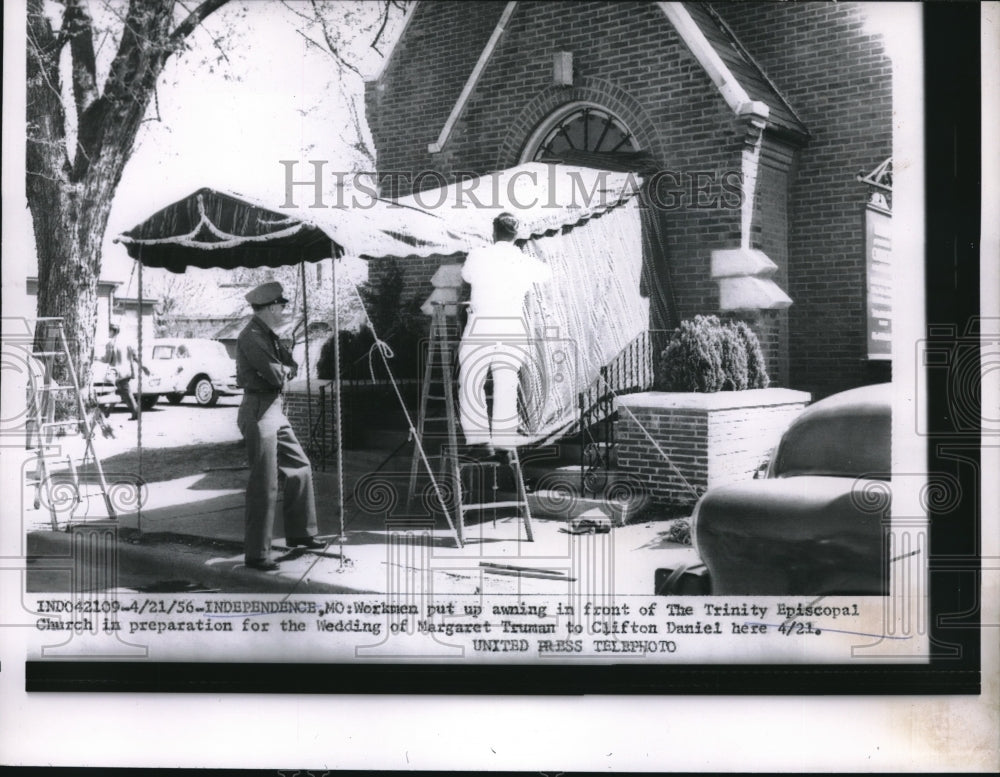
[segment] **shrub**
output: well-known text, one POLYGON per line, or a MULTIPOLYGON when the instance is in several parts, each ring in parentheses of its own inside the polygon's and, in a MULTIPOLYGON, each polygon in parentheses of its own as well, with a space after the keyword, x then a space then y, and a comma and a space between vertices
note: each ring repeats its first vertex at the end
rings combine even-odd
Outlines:
MULTIPOLYGON (((341 376, 343 380, 356 380, 368 377, 367 358, 368 351, 374 343, 374 337, 367 326, 363 326, 359 331, 351 331, 341 330, 340 338, 341 376)), ((333 379, 335 375, 333 336, 331 335, 323 345, 317 364, 317 374, 320 379, 333 379)))
POLYGON ((715 393, 722 388, 724 378, 719 337, 720 322, 716 316, 700 316, 683 321, 673 334, 662 356, 661 365, 661 381, 666 391, 715 393))
MULTIPOLYGON (((365 284, 360 289, 366 312, 379 337, 389 345, 395 355, 388 361, 394 377, 401 379, 418 377, 420 360, 420 343, 427 335, 428 319, 420 310, 420 299, 402 301, 403 273, 394 261, 375 284, 365 284)), ((340 331, 341 372, 343 380, 362 380, 370 378, 368 354, 376 339, 367 321, 358 331, 340 331)), ((323 346, 317 367, 320 379, 332 379, 334 375, 334 351, 332 335, 323 346)), ((387 378, 381 358, 376 353, 372 358, 377 379, 387 378)))
POLYGON ((769 384, 769 377, 763 352, 758 338, 749 325, 742 321, 733 321, 730 325, 744 343, 746 355, 747 373, 747 388, 766 388, 769 384))
POLYGON ((717 316, 698 316, 681 322, 661 356, 658 374, 660 388, 667 391, 708 393, 723 390, 738 390, 767 387, 768 379, 763 354, 757 337, 744 322, 721 323, 717 316))
POLYGON ((722 369, 724 376, 722 390, 744 390, 748 388, 748 361, 746 345, 742 337, 731 324, 720 327, 719 336, 722 369))

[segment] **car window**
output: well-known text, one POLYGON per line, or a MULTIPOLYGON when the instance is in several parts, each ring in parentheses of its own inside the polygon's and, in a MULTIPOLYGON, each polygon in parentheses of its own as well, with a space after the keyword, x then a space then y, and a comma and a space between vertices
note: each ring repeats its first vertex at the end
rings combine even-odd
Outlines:
POLYGON ((152 353, 152 358, 154 359, 167 360, 172 358, 174 353, 174 347, 167 345, 154 346, 152 353))

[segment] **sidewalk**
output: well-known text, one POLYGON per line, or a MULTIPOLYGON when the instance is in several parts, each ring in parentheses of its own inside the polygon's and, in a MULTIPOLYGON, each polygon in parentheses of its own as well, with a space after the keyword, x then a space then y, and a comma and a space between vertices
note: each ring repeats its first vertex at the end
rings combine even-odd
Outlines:
MULTIPOLYGON (((141 514, 135 509, 135 489, 119 483, 111 486, 112 497, 119 510, 117 525, 117 586, 131 590, 313 593, 326 592, 384 593, 388 591, 430 589, 443 594, 476 592, 502 594, 564 593, 597 583, 595 575, 612 575, 616 592, 652 594, 655 569, 693 559, 693 549, 665 540, 671 522, 626 518, 626 524, 604 534, 576 535, 564 532, 570 520, 582 514, 620 517, 622 507, 545 491, 530 495, 534 542, 527 542, 524 523, 510 511, 466 518, 465 545, 458 549, 454 532, 448 528, 435 494, 426 477, 409 512, 405 503, 409 478, 410 456, 400 455, 387 464, 382 450, 351 450, 345 456, 345 503, 343 540, 337 513, 337 478, 332 466, 314 473, 320 538, 331 543, 323 554, 282 548, 280 498, 273 555, 281 564, 278 572, 264 573, 243 567, 245 461, 222 461, 200 473, 149 484, 141 514)), ((107 513, 94 485, 84 487, 94 493, 74 515, 80 526, 71 533, 51 529, 48 509, 31 510, 31 493, 26 493, 24 518, 29 535, 29 553, 36 558, 29 567, 29 590, 66 590, 66 566, 73 553, 73 534, 86 533, 88 523, 105 532, 107 513)), ((155 449, 143 453, 152 461, 158 454, 155 449)), ((108 473, 112 484, 119 475, 108 473)))

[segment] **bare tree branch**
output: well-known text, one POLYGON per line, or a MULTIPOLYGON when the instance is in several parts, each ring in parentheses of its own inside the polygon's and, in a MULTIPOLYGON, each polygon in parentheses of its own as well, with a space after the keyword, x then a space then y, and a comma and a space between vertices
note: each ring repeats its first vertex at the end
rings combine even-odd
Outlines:
MULTIPOLYGON (((394 0, 384 0, 381 13, 381 20, 379 28, 374 37, 370 43, 370 47, 381 55, 382 53, 378 46, 380 40, 386 29, 389 19, 392 7, 397 5, 394 0)), ((406 8, 400 5, 399 8, 406 8)))
MULTIPOLYGON (((232 67, 232 63, 222 43, 222 38, 211 33, 208 29, 207 24, 202 23, 199 28, 206 33, 211 41, 213 46, 219 53, 221 59, 232 67)), ((187 4, 178 0, 178 4, 189 14, 193 13, 187 4)))
MULTIPOLYGON (((62 96, 58 83, 58 70, 50 65, 55 53, 48 53, 51 47, 39 43, 36 37, 36 31, 29 26, 27 33, 28 56, 40 64, 37 73, 38 77, 42 79, 57 99, 61 100, 62 96)), ((55 36, 51 40, 56 41, 55 36)), ((58 46, 54 51, 58 51, 58 46)))
POLYGON ((360 76, 360 71, 341 54, 336 43, 333 39, 330 33, 325 19, 319 11, 316 0, 311 0, 311 4, 314 10, 315 15, 319 22, 329 51, 340 65, 349 69, 353 72, 360 76))
POLYGON ((170 40, 172 44, 177 45, 181 43, 201 22, 217 9, 226 4, 229 0, 206 0, 196 7, 174 31, 171 35, 170 40))
POLYGON ((318 49, 325 52, 327 51, 326 47, 317 42, 304 33, 301 29, 296 29, 296 33, 305 39, 309 45, 313 46, 318 49))
POLYGON ((299 11, 290 3, 286 0, 281 0, 283 6, 291 12, 297 16, 310 23, 316 22, 315 18, 309 16, 299 11))

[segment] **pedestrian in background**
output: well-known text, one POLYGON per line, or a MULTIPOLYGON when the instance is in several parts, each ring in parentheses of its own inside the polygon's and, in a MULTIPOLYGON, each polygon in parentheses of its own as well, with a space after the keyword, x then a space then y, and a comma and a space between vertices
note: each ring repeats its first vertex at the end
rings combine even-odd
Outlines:
POLYGON ((132 385, 132 380, 137 377, 140 367, 143 374, 150 375, 150 371, 148 367, 141 365, 138 354, 138 349, 131 340, 123 335, 119 324, 112 322, 109 326, 109 340, 106 345, 104 361, 114 370, 114 380, 116 392, 131 413, 129 420, 136 420, 138 416, 138 399, 132 385))

